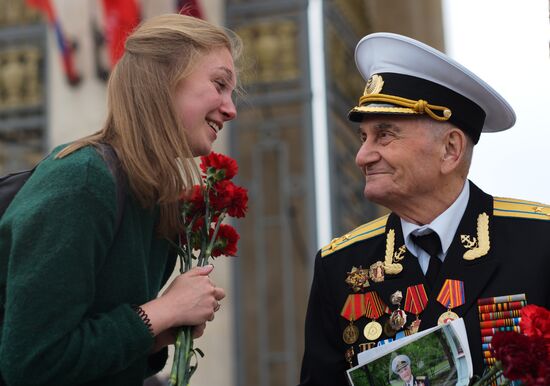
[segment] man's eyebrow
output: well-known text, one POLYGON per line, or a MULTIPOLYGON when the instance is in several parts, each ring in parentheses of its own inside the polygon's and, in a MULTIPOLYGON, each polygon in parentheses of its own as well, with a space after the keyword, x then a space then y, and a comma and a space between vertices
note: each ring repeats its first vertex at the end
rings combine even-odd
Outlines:
POLYGON ((387 129, 391 128, 394 129, 398 129, 398 126, 397 126, 392 123, 384 122, 380 122, 374 126, 374 128, 379 130, 382 129, 387 129))
MULTIPOLYGON (((396 131, 401 131, 400 127, 397 125, 393 123, 389 122, 380 122, 375 124, 372 128, 373 129, 377 131, 388 129, 392 129, 396 131)), ((358 129, 357 127, 357 131, 360 135, 363 131, 362 125, 359 125, 358 129)))

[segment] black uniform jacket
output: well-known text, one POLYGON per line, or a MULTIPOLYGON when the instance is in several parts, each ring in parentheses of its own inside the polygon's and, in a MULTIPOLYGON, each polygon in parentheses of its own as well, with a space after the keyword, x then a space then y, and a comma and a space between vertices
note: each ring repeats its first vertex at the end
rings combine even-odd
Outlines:
MULTIPOLYGON (((370 282, 370 286, 361 292, 376 291, 390 309, 395 309, 390 300, 391 295, 399 289, 405 297, 407 287, 423 283, 427 291, 428 304, 420 316, 421 321, 420 330, 435 326, 439 317, 446 309, 436 298, 446 278, 464 282, 465 303, 451 310, 464 318, 474 367, 474 374, 481 374, 484 367, 481 346, 481 337, 477 301, 481 298, 525 293, 527 302, 550 308, 550 207, 533 202, 495 197, 486 194, 470 182, 470 197, 467 207, 442 266, 434 289, 429 287, 416 257, 407 250, 400 262, 403 268, 400 273, 392 275, 386 274, 383 282, 370 282), (461 240, 461 235, 478 236, 478 219, 483 212, 488 215, 489 249, 483 256, 468 261, 463 257, 468 248, 461 240)), ((348 295, 354 293, 345 281, 353 266, 365 268, 378 261, 384 261, 388 231, 395 230, 395 250, 404 244, 400 221, 396 215, 391 214, 366 224, 343 236, 334 240, 317 254, 305 325, 305 347, 301 375, 301 385, 348 385, 345 372, 351 366, 346 362, 345 353, 351 347, 342 340, 343 331, 350 322, 340 315, 348 295)), ((353 346, 355 357, 352 365, 356 365, 356 355, 361 351, 360 344, 369 342, 362 334, 363 328, 368 321, 365 316, 355 321, 360 333, 359 339, 353 346)), ((407 325, 416 317, 411 314, 407 314, 407 325)), ((382 326, 389 316, 385 315, 379 319, 382 326)), ((378 341, 390 338, 383 333, 378 341)))

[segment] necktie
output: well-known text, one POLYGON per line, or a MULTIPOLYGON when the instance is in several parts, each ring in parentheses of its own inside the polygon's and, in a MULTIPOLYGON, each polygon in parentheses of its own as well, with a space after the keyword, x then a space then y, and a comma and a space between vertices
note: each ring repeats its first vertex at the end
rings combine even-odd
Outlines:
POLYGON ((429 285, 433 288, 440 269, 442 263, 438 256, 441 250, 441 243, 439 237, 436 232, 432 232, 425 235, 419 236, 411 235, 413 242, 425 251, 430 255, 429 265, 425 275, 429 285))

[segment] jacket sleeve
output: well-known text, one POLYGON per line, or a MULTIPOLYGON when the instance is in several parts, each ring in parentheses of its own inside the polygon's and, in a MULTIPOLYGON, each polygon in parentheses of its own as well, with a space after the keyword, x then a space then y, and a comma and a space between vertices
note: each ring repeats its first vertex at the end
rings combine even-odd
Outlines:
POLYGON ((300 381, 300 386, 344 386, 348 385, 346 378, 347 363, 344 356, 346 347, 342 339, 338 319, 340 317, 335 300, 330 291, 327 275, 330 271, 326 271, 325 262, 319 251, 316 257, 314 272, 305 323, 305 346, 300 381))
MULTIPOLYGON (((81 383, 123 370, 138 360, 145 361, 154 341, 145 325, 128 304, 113 304, 109 310, 94 315, 89 312, 95 300, 97 275, 99 275, 113 239, 115 214, 114 185, 102 192, 96 186, 106 188, 109 184, 85 183, 74 181, 40 194, 23 194, 19 203, 6 220, 2 236, 9 247, 5 292, 4 315, 0 347, 0 372, 8 384, 72 385, 81 383)), ((88 169, 84 179, 109 178, 107 174, 88 169)), ((120 272, 120 280, 124 280, 124 272, 120 272)), ((33 188, 41 190, 40 185, 33 188)))

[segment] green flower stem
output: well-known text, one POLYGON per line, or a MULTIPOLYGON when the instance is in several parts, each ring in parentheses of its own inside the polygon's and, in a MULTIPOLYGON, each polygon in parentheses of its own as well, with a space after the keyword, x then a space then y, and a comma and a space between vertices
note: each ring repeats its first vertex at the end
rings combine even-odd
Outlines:
POLYGON ((186 325, 179 330, 175 346, 174 359, 170 376, 170 385, 175 386, 188 386, 193 370, 190 365, 191 360, 194 355, 193 348, 192 331, 192 327, 186 325))
POLYGON ((187 249, 187 255, 185 259, 184 257, 185 264, 180 264, 180 273, 185 273, 186 272, 192 268, 192 257, 193 259, 192 251, 192 247, 189 245, 191 237, 191 231, 193 224, 194 220, 193 220, 190 225, 186 227, 186 232, 187 246, 186 251, 187 249), (183 272, 182 271, 183 268, 183 272))
POLYGON ((190 382, 191 372, 190 366, 190 362, 192 355, 193 343, 191 337, 191 332, 192 327, 186 326, 182 328, 184 345, 180 351, 180 362, 178 368, 178 372, 180 373, 178 386, 188 386, 190 382))
MULTIPOLYGON (((500 361, 497 361, 494 366, 490 367, 489 371, 485 372, 481 378, 471 386, 485 386, 492 385, 499 376, 503 375, 502 369, 502 365, 500 361)), ((501 385, 509 385, 509 381, 504 383, 501 383, 501 385)))
MULTIPOLYGON (((193 256, 192 253, 192 249, 190 245, 191 241, 191 234, 193 226, 196 220, 196 215, 191 221, 185 228, 187 244, 186 250, 187 254, 182 254, 181 257, 183 259, 180 263, 180 273, 184 273, 192 268, 192 260, 193 256)), ((182 213, 183 219, 187 219, 187 212, 185 209, 182 213)), ((180 239, 180 245, 182 244, 180 239)))
POLYGON ((206 249, 205 256, 206 256, 206 260, 211 256, 215 241, 221 224, 228 210, 224 210, 219 216, 219 217, 214 230, 213 235, 206 249))
MULTIPOLYGON (((210 185, 207 185, 207 187, 204 191, 205 211, 205 215, 204 226, 202 230, 203 236, 201 239, 201 248, 198 261, 198 265, 201 266, 205 264, 204 262, 206 250, 207 242, 209 235, 209 230, 211 221, 210 204, 209 195, 210 185)), ((206 259, 209 257, 206 255, 206 259)))
POLYGON ((174 386, 178 384, 178 376, 179 360, 180 358, 179 353, 181 349, 182 341, 182 336, 181 331, 179 331, 177 336, 174 353, 173 363, 169 379, 170 385, 174 386))

